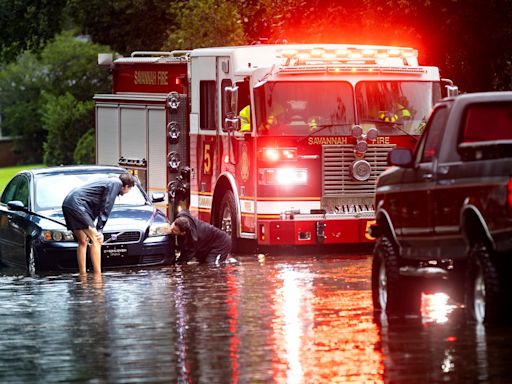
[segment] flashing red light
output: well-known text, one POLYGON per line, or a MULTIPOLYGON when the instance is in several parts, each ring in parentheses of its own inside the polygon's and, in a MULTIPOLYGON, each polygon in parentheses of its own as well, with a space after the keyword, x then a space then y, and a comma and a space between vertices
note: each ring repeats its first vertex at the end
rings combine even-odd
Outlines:
POLYGON ((262 160, 272 162, 287 160, 296 160, 297 154, 297 148, 264 148, 262 151, 262 160))

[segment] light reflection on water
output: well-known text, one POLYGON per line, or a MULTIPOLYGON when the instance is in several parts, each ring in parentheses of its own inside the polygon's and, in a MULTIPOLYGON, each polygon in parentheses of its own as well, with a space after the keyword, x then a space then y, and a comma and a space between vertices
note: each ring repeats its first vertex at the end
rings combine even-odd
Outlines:
POLYGON ((509 346, 512 336, 509 328, 489 329, 469 324, 461 317, 460 307, 441 294, 423 295, 423 317, 409 318, 390 318, 374 315, 371 306, 369 257, 249 256, 243 256, 241 264, 218 268, 195 265, 173 268, 107 272, 98 278, 91 275, 84 279, 69 274, 31 278, 5 272, 0 277, 0 382, 114 382, 245 383, 338 383, 465 382, 508 382, 512 377, 509 368, 509 346))

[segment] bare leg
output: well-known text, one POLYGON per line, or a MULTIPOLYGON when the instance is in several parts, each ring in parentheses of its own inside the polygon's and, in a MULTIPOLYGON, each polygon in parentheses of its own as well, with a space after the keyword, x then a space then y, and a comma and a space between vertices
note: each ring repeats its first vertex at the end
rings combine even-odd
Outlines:
POLYGON ((77 258, 79 270, 79 274, 86 274, 86 263, 87 243, 88 237, 84 231, 85 230, 74 230, 75 237, 77 238, 78 243, 77 254, 77 258))
POLYGON ((94 228, 90 227, 87 229, 83 230, 90 240, 91 241, 90 252, 91 259, 93 267, 94 274, 101 274, 101 246, 103 242, 103 235, 94 228))

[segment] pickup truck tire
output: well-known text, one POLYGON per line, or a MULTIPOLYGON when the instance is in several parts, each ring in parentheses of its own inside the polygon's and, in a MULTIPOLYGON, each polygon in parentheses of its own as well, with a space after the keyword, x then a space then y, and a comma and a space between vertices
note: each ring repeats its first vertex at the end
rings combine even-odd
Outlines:
POLYGON ((421 307, 421 292, 420 285, 400 275, 399 270, 399 258, 398 253, 390 239, 386 236, 383 236, 378 239, 373 253, 372 272, 372 302, 376 311, 384 311, 388 314, 403 314, 410 313, 419 314, 421 307))
POLYGON ((467 272, 466 287, 466 308, 470 318, 479 323, 495 323, 502 320, 503 310, 508 304, 502 301, 503 289, 502 291, 499 276, 490 256, 490 252, 484 244, 478 243, 472 247, 470 252, 467 272))

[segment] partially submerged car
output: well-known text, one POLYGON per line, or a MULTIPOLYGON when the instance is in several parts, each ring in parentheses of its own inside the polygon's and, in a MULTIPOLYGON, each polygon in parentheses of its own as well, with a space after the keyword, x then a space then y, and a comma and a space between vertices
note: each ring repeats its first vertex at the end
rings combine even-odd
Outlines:
MULTIPOLYGON (((76 255, 77 244, 72 232, 67 229, 61 207, 65 197, 74 188, 96 179, 108 177, 116 177, 127 170, 121 167, 92 165, 90 166, 65 166, 26 170, 16 174, 3 191, 0 201, 0 261, 6 266, 26 268, 29 274, 41 271, 74 271, 78 269, 76 255)), ((169 230, 170 226, 165 214, 153 204, 164 200, 164 193, 154 193, 150 199, 139 183, 129 193, 118 197, 104 229, 104 244, 102 248, 102 269, 120 267, 158 265, 170 264, 173 260, 169 230)))

